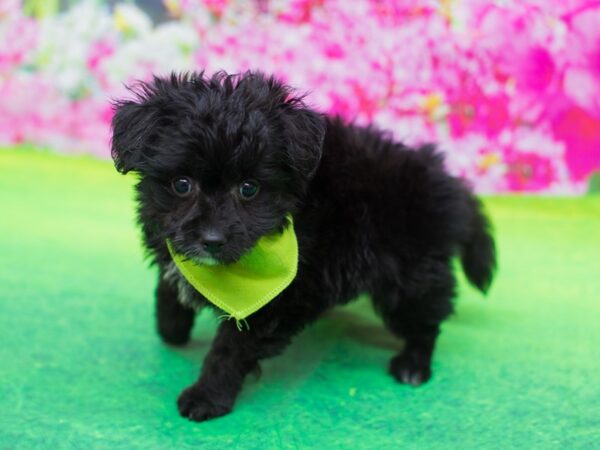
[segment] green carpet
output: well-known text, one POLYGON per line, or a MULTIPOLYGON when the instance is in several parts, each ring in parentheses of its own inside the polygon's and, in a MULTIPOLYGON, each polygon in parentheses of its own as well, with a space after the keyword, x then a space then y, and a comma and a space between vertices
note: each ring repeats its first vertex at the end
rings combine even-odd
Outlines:
POLYGON ((249 379, 232 414, 201 425, 179 418, 174 402, 179 392, 195 379, 217 323, 207 310, 197 321, 193 343, 184 349, 167 348, 154 333, 153 312, 154 271, 143 260, 132 210, 132 178, 119 176, 108 162, 12 150, 0 152, 0 449, 135 449, 328 449, 492 449, 588 449, 600 447, 600 196, 571 199, 512 197, 488 198, 486 204, 498 231, 501 270, 489 297, 482 298, 462 279, 456 314, 444 326, 433 364, 433 379, 419 389, 396 384, 386 373, 387 362, 399 345, 381 326, 364 300, 329 314, 300 336, 284 355, 264 363, 263 377, 249 379))

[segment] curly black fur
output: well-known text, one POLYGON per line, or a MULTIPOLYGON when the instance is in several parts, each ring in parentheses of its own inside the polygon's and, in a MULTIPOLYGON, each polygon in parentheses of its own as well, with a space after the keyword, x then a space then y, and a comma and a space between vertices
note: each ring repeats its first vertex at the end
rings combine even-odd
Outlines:
POLYGON ((418 385, 430 378, 430 362, 440 324, 452 311, 455 282, 450 259, 459 254, 468 279, 484 293, 489 287, 495 267, 495 250, 489 224, 478 201, 462 181, 445 172, 442 156, 431 145, 412 149, 392 140, 387 134, 372 127, 362 128, 311 111, 289 87, 260 73, 250 72, 239 75, 175 74, 133 87, 134 99, 116 102, 113 123, 112 154, 119 172, 139 171, 138 214, 148 252, 160 269, 156 299, 158 332, 167 343, 178 345, 188 342, 194 319, 193 307, 207 303, 175 270, 165 244, 168 238, 179 252, 193 258, 213 258, 224 263, 235 261, 262 236, 286 226, 285 214, 292 213, 300 249, 298 276, 282 294, 248 318, 249 328, 240 332, 231 320, 221 323, 198 380, 181 394, 178 404, 181 415, 200 422, 230 412, 246 375, 258 366, 259 360, 279 354, 302 329, 334 305, 344 304, 363 293, 369 293, 387 328, 407 342, 403 352, 391 359, 390 372, 398 381, 418 385), (185 197, 176 196, 171 182, 182 175, 192 180, 193 190, 185 197), (247 201, 239 195, 239 185, 249 179, 261 186, 257 197, 247 201), (208 254, 203 241, 210 232, 223 236, 222 246, 208 254))

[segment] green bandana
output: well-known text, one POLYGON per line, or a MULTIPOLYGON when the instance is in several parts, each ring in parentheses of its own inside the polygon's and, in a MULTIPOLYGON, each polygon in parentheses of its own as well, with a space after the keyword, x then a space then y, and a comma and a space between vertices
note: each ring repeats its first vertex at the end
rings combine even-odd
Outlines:
POLYGON ((288 216, 289 224, 282 233, 276 233, 262 237, 253 248, 234 263, 212 265, 200 264, 174 252, 171 244, 167 241, 169 251, 177 267, 191 285, 211 302, 234 318, 239 322, 265 305, 279 294, 292 282, 296 275, 298 262, 298 246, 291 216, 288 216))

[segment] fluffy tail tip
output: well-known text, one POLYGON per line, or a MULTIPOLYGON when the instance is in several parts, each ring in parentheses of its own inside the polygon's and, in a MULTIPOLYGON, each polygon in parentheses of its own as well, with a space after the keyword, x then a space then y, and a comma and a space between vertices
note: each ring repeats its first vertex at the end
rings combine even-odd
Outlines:
POLYGON ((467 242, 465 242, 462 249, 461 260, 463 268, 468 280, 484 294, 488 292, 491 286, 497 266, 496 257, 496 249, 494 240, 491 231, 491 226, 486 216, 482 213, 480 204, 477 202, 473 219, 471 232, 467 242))

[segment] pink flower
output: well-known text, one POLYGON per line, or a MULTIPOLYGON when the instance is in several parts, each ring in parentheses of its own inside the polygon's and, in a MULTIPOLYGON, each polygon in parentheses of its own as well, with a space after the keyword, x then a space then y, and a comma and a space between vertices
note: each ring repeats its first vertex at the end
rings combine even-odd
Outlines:
POLYGON ((574 180, 579 181, 583 179, 591 172, 595 170, 600 170, 600 118, 593 116, 585 110, 577 106, 572 106, 556 116, 552 124, 554 132, 557 138, 566 143, 566 149, 565 160, 570 173, 574 180))
POLYGON ((220 18, 223 14, 225 10, 228 6, 229 0, 201 0, 204 4, 216 17, 220 18))
POLYGON ((533 46, 524 54, 523 58, 519 60, 515 72, 515 77, 517 86, 525 90, 536 94, 541 95, 545 92, 554 80, 556 73, 554 60, 548 51, 544 48, 540 46, 533 46))
POLYGON ((2 11, 0 11, 0 74, 8 71, 25 63, 31 49, 35 47, 37 39, 38 28, 38 24, 32 20, 12 13, 4 13, 8 16, 7 20, 2 18, 2 11))
POLYGON ((486 96, 478 86, 474 85, 467 85, 450 93, 448 99, 450 108, 450 112, 448 116, 448 121, 452 132, 454 136, 461 136, 466 133, 475 132, 480 132, 492 138, 498 135, 505 127, 510 126, 510 117, 508 109, 509 100, 505 94, 499 94, 492 96, 486 96))
POLYGON ((91 44, 87 60, 87 65, 89 70, 93 72, 97 70, 99 65, 101 61, 111 56, 115 51, 114 44, 104 40, 100 40, 102 41, 97 41, 91 44))
POLYGON ((541 191, 549 187, 556 177, 552 163, 549 159, 534 153, 507 153, 506 162, 508 166, 506 177, 509 190, 518 192, 526 191, 530 192, 541 191))
POLYGON ((594 9, 585 9, 580 14, 570 15, 567 23, 571 29, 568 39, 568 50, 566 54, 567 64, 565 74, 564 88, 565 94, 580 106, 596 116, 600 117, 600 5, 594 9))
POLYGON ((306 23, 310 21, 314 10, 323 6, 326 0, 289 0, 286 5, 285 9, 278 14, 278 20, 292 24, 306 23))

